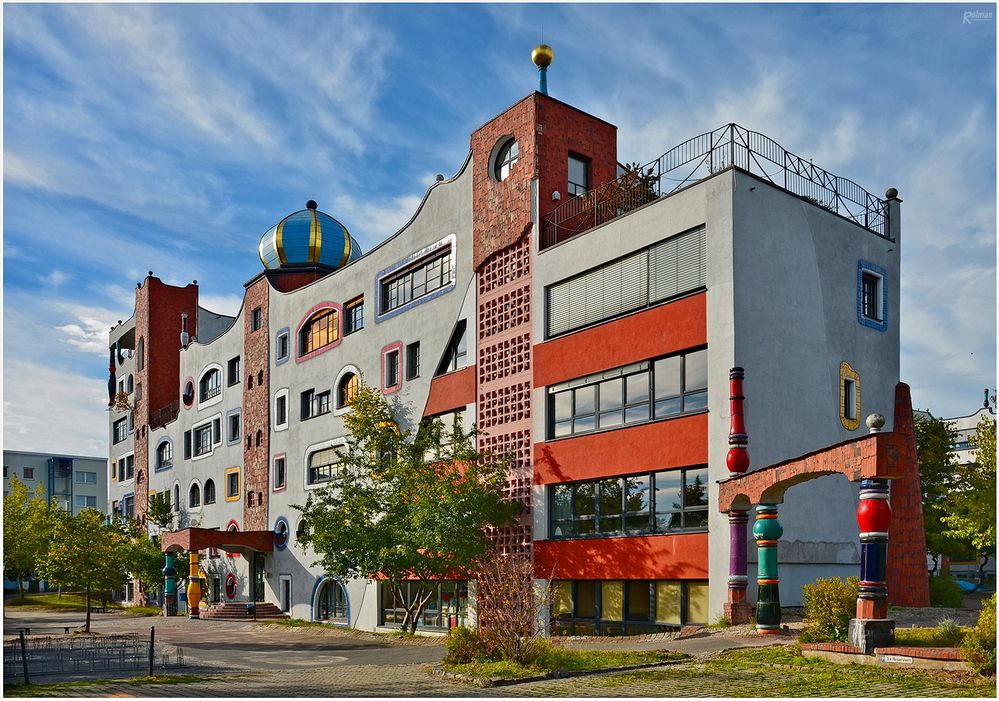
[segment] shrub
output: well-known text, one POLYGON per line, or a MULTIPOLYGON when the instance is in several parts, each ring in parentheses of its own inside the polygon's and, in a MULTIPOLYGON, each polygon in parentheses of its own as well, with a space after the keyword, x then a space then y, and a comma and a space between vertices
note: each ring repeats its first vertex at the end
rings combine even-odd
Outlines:
POLYGON ((801 639, 807 642, 846 642, 850 619, 854 617, 856 609, 856 602, 859 592, 859 577, 851 577, 844 581, 839 578, 818 579, 815 583, 802 586, 805 612, 804 619, 806 627, 801 639))
POLYGON ((996 608, 997 602, 995 593, 983 602, 977 623, 966 634, 961 646, 962 654, 965 660, 974 670, 983 675, 994 675, 996 671, 996 608))
POLYGON ((958 608, 962 606, 963 594, 963 590, 948 576, 934 576, 929 578, 930 601, 931 607, 958 608))
POLYGON ((448 664, 466 664, 479 660, 483 655, 483 646, 477 631, 464 626, 458 626, 449 630, 444 642, 446 654, 443 661, 448 664))

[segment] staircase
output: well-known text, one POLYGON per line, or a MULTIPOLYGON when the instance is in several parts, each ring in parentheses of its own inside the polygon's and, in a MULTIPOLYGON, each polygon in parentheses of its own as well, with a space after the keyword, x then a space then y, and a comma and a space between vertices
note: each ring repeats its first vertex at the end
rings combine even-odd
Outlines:
MULTIPOLYGON (((210 620, 250 621, 254 620, 254 614, 247 611, 247 604, 243 602, 227 602, 210 605, 201 615, 202 618, 210 620)), ((281 611, 275 604, 267 602, 256 602, 256 620, 273 620, 288 619, 289 615, 281 611)))

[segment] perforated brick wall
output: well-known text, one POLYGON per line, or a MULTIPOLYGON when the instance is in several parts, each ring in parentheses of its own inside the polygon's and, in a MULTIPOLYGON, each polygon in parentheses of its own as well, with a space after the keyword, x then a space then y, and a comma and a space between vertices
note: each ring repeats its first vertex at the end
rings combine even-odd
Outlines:
POLYGON ((267 277, 259 277, 248 285, 245 296, 243 370, 245 378, 254 377, 252 390, 248 381, 244 383, 242 410, 245 436, 253 436, 254 440, 243 443, 244 457, 243 461, 241 493, 243 504, 243 530, 265 530, 269 528, 268 517, 269 489, 269 406, 269 349, 268 295, 269 283, 267 277), (261 309, 261 327, 255 331, 252 327, 253 311, 256 307, 261 309))

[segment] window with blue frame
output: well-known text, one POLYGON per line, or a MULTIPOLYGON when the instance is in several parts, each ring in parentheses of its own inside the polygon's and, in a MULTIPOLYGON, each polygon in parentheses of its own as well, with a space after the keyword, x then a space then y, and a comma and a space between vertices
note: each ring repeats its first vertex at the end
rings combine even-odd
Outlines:
POLYGON ((857 315, 859 323, 864 326, 880 331, 886 331, 888 323, 888 298, 885 268, 861 259, 858 263, 857 274, 857 315))

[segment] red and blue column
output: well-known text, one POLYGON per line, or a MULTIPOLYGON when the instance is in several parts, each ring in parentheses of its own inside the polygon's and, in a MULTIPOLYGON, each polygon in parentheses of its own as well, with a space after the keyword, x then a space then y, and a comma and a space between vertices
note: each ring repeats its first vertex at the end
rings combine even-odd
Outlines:
POLYGON ((895 621, 888 619, 887 561, 888 549, 888 534, 891 517, 889 481, 879 479, 868 479, 861 482, 857 519, 860 533, 861 553, 860 582, 855 619, 850 621, 849 642, 866 652, 872 652, 874 648, 894 644, 895 621))
POLYGON ((758 566, 757 581, 758 585, 757 608, 757 632, 761 634, 780 634, 781 614, 779 591, 778 556, 778 542, 783 533, 783 529, 778 519, 776 504, 762 504, 757 506, 756 521, 753 528, 753 533, 758 549, 758 566))

